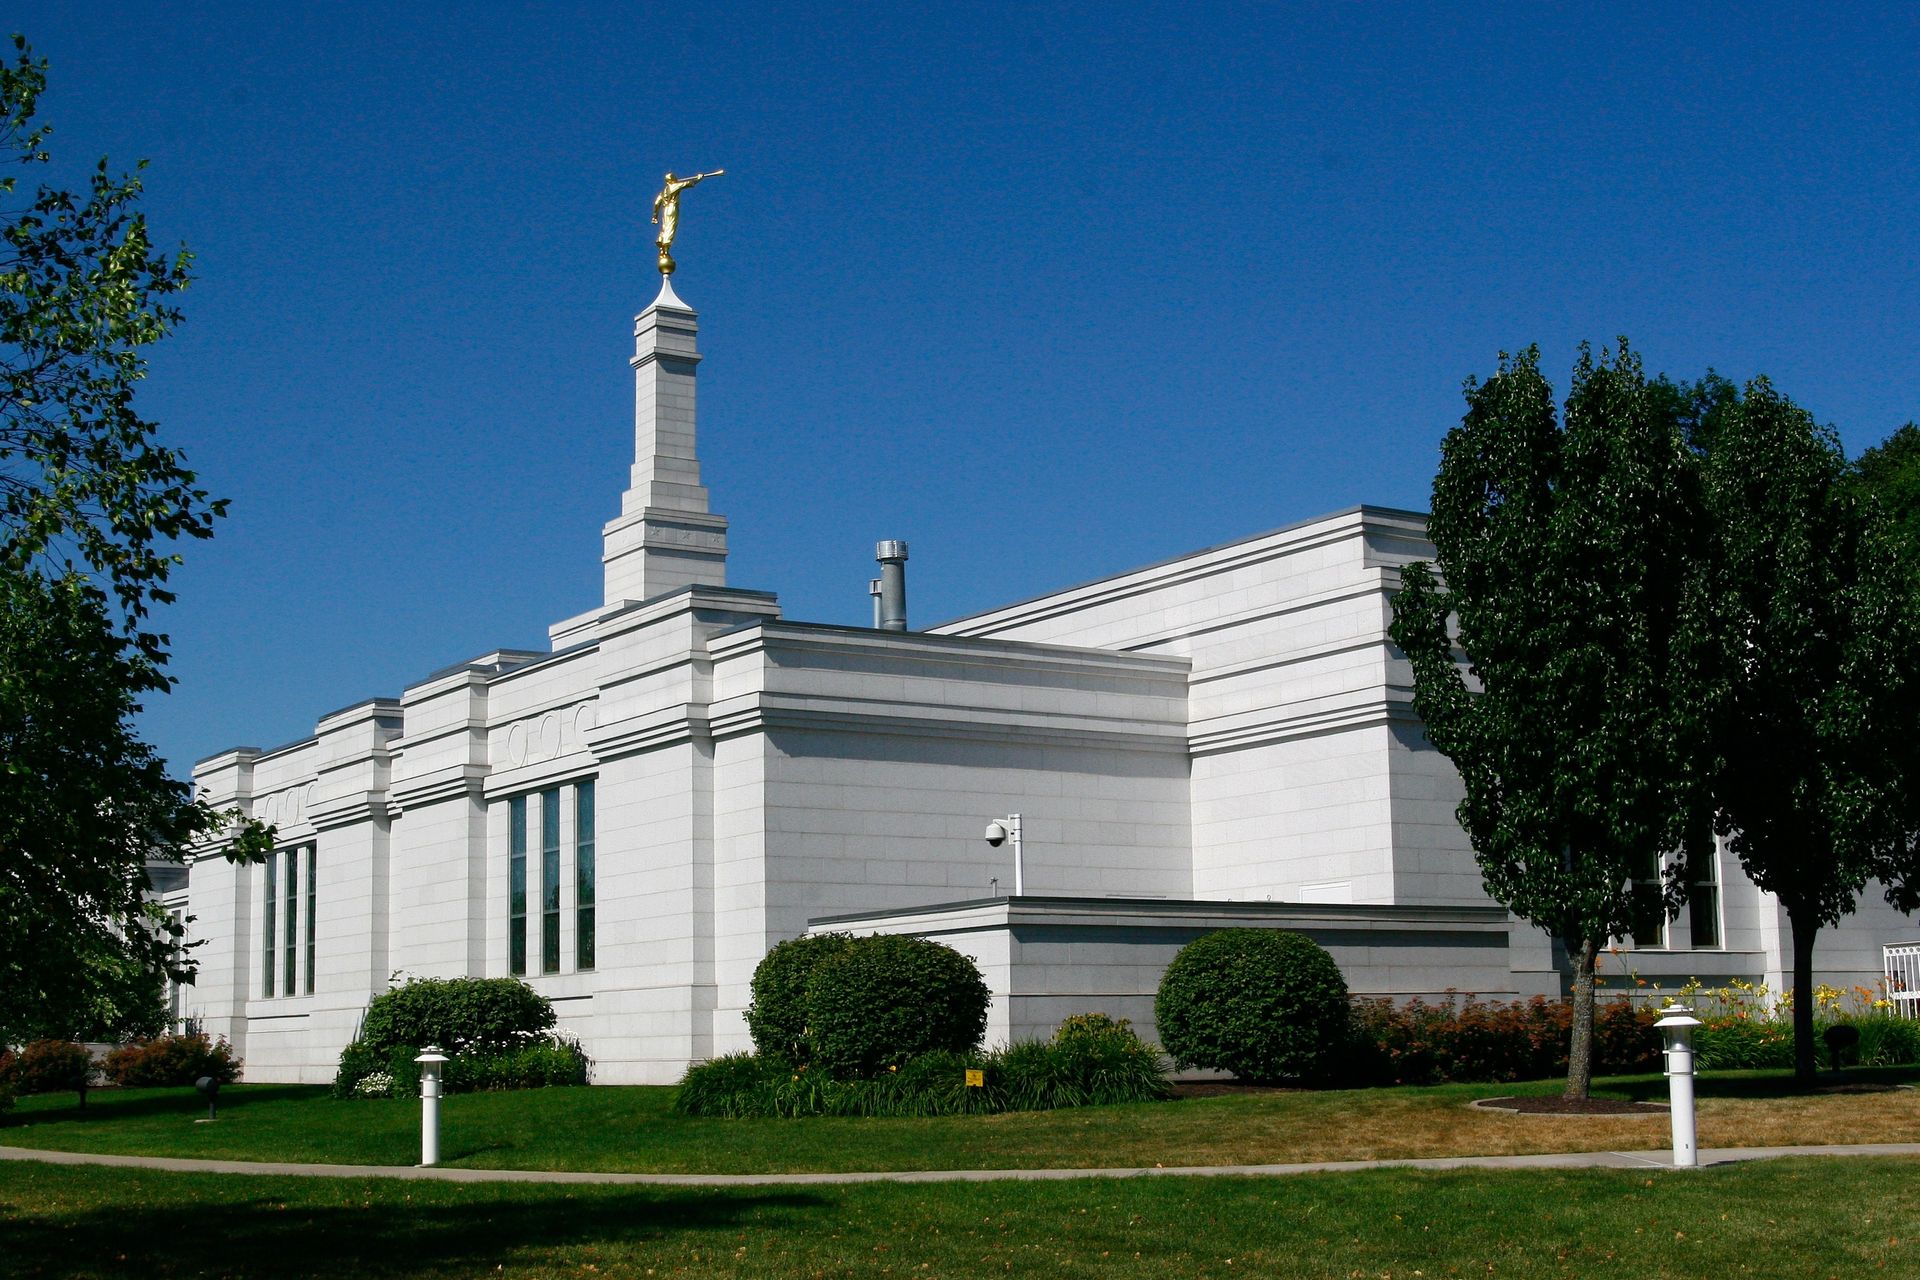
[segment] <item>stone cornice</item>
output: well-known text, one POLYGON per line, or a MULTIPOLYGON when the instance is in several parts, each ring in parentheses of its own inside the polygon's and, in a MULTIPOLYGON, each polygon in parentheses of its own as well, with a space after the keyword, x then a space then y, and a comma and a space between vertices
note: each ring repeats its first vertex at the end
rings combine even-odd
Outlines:
POLYGON ((1239 716, 1219 717, 1197 723, 1190 733, 1191 752, 1196 757, 1240 750, 1287 741, 1392 724, 1419 724, 1409 704, 1372 694, 1363 702, 1330 705, 1288 715, 1239 716))
POLYGON ((408 810, 463 797, 478 798, 482 794, 487 772, 483 766, 464 764, 436 770, 420 776, 394 780, 388 791, 390 812, 408 810))
POLYGON ((715 741, 778 729, 876 734, 1056 746, 1184 752, 1187 738, 1184 722, 1148 725, 1133 717, 1104 717, 1010 711, 1004 709, 913 704, 883 700, 757 693, 713 704, 708 726, 715 741))
POLYGON ((1220 546, 1208 548, 1142 568, 1068 588, 942 624, 932 629, 939 634, 989 635, 1233 571, 1243 567, 1363 537, 1370 520, 1380 520, 1366 508, 1355 508, 1220 546))
POLYGON ((682 704, 600 727, 588 735, 588 745, 596 761, 608 761, 706 738, 710 733, 706 709, 696 704, 682 704))
POLYGON ((316 802, 306 818, 317 833, 366 823, 389 815, 391 811, 386 790, 381 788, 332 797, 316 802))

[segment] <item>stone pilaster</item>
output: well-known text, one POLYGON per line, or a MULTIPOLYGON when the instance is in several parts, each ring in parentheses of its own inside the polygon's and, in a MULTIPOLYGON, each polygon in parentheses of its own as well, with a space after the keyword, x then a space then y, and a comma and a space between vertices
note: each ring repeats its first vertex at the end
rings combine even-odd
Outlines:
POLYGON ((700 481, 695 432, 695 375, 698 361, 696 313, 679 299, 667 281, 656 301, 635 320, 635 458, 620 515, 603 528, 603 556, 606 604, 647 599, 693 584, 724 586, 727 520, 708 511, 708 493, 700 481))

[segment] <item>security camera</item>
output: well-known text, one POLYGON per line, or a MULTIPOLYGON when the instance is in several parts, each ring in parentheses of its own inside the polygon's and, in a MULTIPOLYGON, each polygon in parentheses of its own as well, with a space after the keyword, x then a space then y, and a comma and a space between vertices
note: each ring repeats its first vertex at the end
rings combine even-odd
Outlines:
POLYGON ((985 842, 994 847, 1000 847, 1009 837, 1009 830, 1002 821, 994 820, 987 825, 984 835, 985 842))

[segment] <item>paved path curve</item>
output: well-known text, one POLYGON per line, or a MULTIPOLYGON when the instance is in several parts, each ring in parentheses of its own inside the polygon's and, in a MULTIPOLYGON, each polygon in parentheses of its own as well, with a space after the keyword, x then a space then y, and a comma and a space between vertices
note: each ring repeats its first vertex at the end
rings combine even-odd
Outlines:
MULTIPOLYGON (((877 1182, 915 1183, 1174 1176, 1270 1176, 1394 1167, 1422 1169, 1532 1169, 1599 1168, 1672 1170, 1666 1151, 1601 1151, 1523 1155, 1251 1165, 1144 1167, 1133 1168, 894 1171, 828 1173, 708 1174, 661 1174, 500 1170, 441 1166, 434 1168, 166 1158, 0 1147, 0 1159, 71 1165, 99 1165, 183 1172, 426 1180, 473 1183, 510 1182, 718 1187, 851 1184, 877 1182)), ((1701 1167, 1791 1156, 1920 1156, 1920 1142, 1707 1149, 1699 1151, 1701 1167)))

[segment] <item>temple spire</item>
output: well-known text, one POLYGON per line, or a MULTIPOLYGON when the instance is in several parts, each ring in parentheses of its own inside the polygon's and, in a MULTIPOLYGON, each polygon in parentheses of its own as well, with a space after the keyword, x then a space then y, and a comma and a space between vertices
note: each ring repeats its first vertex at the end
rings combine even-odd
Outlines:
POLYGON ((727 520, 709 512, 707 490, 701 485, 695 433, 695 375, 698 362, 696 313, 673 292, 670 278, 663 278, 661 293, 635 321, 635 456, 620 515, 602 531, 606 603, 647 599, 693 584, 724 586, 727 520))

